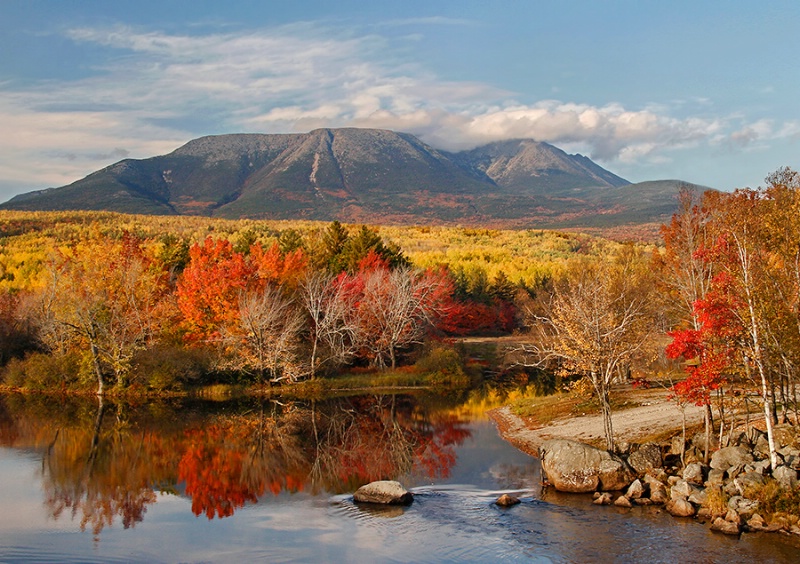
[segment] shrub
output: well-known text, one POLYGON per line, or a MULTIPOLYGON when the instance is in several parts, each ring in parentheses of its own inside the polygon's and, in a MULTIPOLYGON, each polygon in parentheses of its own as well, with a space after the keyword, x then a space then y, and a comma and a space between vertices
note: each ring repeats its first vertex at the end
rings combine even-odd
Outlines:
POLYGON ((796 488, 792 489, 787 489, 783 488, 774 480, 768 480, 763 484, 753 485, 747 488, 743 495, 759 502, 759 511, 767 514, 784 513, 796 515, 800 515, 800 489, 796 488))
POLYGON ((24 359, 11 359, 3 372, 3 382, 9 386, 39 391, 58 391, 68 389, 78 389, 87 387, 86 379, 82 373, 84 362, 80 353, 74 352, 61 355, 53 355, 37 352, 28 354, 24 359))
POLYGON ((463 362, 458 352, 451 347, 439 344, 434 346, 429 349, 419 358, 415 364, 415 369, 419 372, 423 373, 453 370, 459 370, 463 372, 463 362))
POLYGON ((202 379, 208 372, 210 364, 206 352, 200 349, 186 348, 175 345, 160 345, 138 353, 134 359, 131 377, 131 383, 158 391, 181 390, 187 385, 200 383, 202 379))
POLYGON ((727 513, 729 497, 721 487, 710 487, 706 489, 707 496, 705 504, 713 516, 723 516, 727 513))
POLYGON ((441 386, 466 386, 470 384, 470 378, 465 372, 462 358, 457 351, 450 347, 439 345, 428 350, 415 364, 415 368, 419 373, 429 374, 429 382, 434 385, 441 386))

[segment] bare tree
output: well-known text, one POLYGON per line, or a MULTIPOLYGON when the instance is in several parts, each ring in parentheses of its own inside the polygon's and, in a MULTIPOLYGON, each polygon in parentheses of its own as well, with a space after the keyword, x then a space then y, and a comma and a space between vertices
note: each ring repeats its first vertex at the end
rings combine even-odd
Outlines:
POLYGON ((368 351, 374 364, 385 368, 387 358, 391 368, 396 368, 396 353, 401 348, 419 343, 440 307, 439 295, 444 283, 441 277, 415 272, 407 267, 393 270, 378 269, 366 274, 363 293, 358 312, 363 346, 368 351))
POLYGON ((273 381, 278 381, 286 378, 295 379, 297 375, 297 359, 299 344, 299 336, 304 327, 304 319, 302 313, 292 300, 284 296, 280 287, 268 285, 262 290, 243 292, 239 299, 240 319, 239 331, 234 331, 225 341, 234 341, 232 349, 238 361, 256 370, 262 380, 268 371, 273 381))
POLYGON ((310 339, 311 343, 310 362, 310 372, 312 380, 321 367, 335 367, 344 364, 354 356, 358 340, 358 326, 355 322, 354 311, 356 307, 355 301, 342 285, 337 282, 335 277, 322 271, 317 271, 309 274, 303 283, 301 289, 303 304, 310 318, 310 339))
POLYGON ((644 271, 642 258, 632 250, 614 263, 594 264, 582 262, 572 266, 563 280, 555 284, 552 293, 542 301, 542 311, 534 317, 534 342, 526 350, 535 354, 534 363, 544 367, 557 359, 566 370, 589 377, 601 406, 608 450, 613 450, 614 446, 609 389, 619 373, 644 354, 652 340, 653 324, 651 301, 651 283, 644 271))

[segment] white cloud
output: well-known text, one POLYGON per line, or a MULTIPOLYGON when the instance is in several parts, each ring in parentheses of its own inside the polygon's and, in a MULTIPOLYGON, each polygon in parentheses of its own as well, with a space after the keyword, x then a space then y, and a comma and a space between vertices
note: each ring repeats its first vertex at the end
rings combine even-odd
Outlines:
MULTIPOLYGON (((73 41, 113 52, 90 78, 42 82, 31 87, 14 87, 9 83, 0 84, 0 128, 11 135, 0 137, 0 185, 63 185, 126 155, 137 158, 162 154, 199 135, 238 131, 288 132, 340 126, 380 127, 413 133, 434 146, 454 151, 495 140, 529 137, 578 150, 606 163, 662 162, 671 150, 706 144, 736 148, 774 137, 800 137, 800 124, 794 122, 777 126, 768 121, 751 123, 733 117, 671 117, 669 105, 652 104, 637 110, 614 103, 598 106, 558 100, 519 103, 514 94, 484 83, 443 81, 418 64, 392 59, 386 40, 377 35, 355 35, 311 24, 297 24, 258 32, 175 35, 123 27, 73 29, 66 34, 73 41)), ((466 25, 471 22, 435 20, 415 23, 466 25)), ((682 113, 694 102, 680 101, 682 113)))

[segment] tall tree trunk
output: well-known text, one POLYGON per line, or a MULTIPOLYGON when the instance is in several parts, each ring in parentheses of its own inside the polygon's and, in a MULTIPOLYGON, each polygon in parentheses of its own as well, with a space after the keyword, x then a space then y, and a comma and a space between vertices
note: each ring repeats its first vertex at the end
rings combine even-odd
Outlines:
POLYGON ((606 392, 602 400, 602 408, 606 438, 607 450, 614 452, 614 443, 611 412, 611 408, 607 391, 606 392))
POLYGON ((98 386, 97 390, 96 395, 102 397, 104 394, 104 386, 103 375, 99 360, 99 351, 97 346, 93 338, 90 341, 90 348, 92 356, 94 370, 98 382, 98 386))
MULTIPOLYGON (((310 381, 315 379, 317 347, 318 347, 318 339, 315 333, 312 343, 312 348, 310 362, 311 363, 310 370, 310 381)), ((316 328, 315 331, 316 334, 316 328)))

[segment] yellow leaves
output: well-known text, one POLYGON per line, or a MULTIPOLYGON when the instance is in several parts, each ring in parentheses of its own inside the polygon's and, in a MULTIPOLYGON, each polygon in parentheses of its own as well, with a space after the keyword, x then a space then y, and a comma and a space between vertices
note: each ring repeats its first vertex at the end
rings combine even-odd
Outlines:
MULTIPOLYGON (((37 289, 45 284, 41 266, 53 251, 69 254, 73 248, 80 248, 101 236, 117 240, 125 230, 135 233, 146 240, 145 246, 156 256, 163 244, 158 239, 165 234, 172 234, 191 243, 200 242, 209 234, 237 243, 245 233, 253 234, 262 245, 268 245, 276 240, 276 234, 291 229, 300 233, 309 242, 327 223, 304 221, 267 221, 241 220, 235 221, 185 216, 139 216, 100 212, 16 212, 0 211, 0 225, 9 226, 0 232, 0 262, 6 274, 0 281, 0 286, 15 289, 37 289)), ((385 241, 398 244, 416 267, 427 268, 445 264, 453 268, 461 266, 467 269, 482 268, 492 280, 502 271, 513 282, 524 281, 532 285, 538 280, 559 275, 576 256, 605 257, 616 252, 620 245, 587 236, 540 230, 497 230, 434 226, 415 227, 399 226, 382 226, 377 228, 378 235, 385 241)), ((344 226, 354 233, 354 226, 344 226)))

